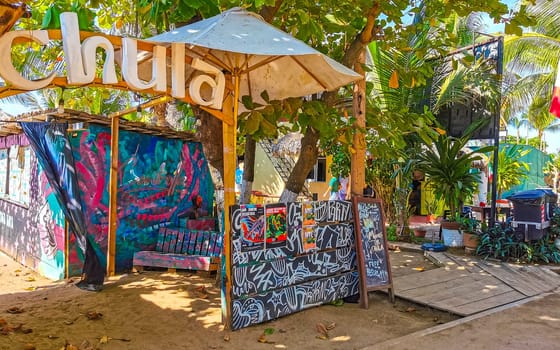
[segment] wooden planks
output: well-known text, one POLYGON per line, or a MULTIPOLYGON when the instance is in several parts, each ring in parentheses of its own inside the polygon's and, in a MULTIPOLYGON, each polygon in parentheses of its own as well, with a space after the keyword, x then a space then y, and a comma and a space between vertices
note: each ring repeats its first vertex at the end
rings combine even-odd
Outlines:
POLYGON ((552 272, 537 266, 508 264, 504 263, 492 263, 483 261, 479 261, 477 265, 503 282, 526 296, 532 296, 553 290, 560 285, 560 277, 552 272))
POLYGON ((560 286, 560 276, 546 268, 532 265, 520 265, 483 261, 473 258, 464 259, 446 254, 444 267, 416 274, 397 277, 393 280, 396 296, 401 298, 463 316, 470 315, 546 292, 550 291, 560 286))

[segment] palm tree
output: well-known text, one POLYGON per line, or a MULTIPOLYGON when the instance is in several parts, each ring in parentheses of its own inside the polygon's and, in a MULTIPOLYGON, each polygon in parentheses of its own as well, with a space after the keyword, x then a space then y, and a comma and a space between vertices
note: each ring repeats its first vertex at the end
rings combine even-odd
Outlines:
POLYGON ((508 125, 514 127, 516 131, 516 143, 519 144, 521 139, 521 128, 524 127, 528 127, 528 123, 526 115, 516 115, 514 116, 509 118, 508 125))
MULTIPOLYGON (((386 215, 389 220, 399 219, 401 225, 407 209, 407 198, 410 191, 413 167, 410 160, 415 160, 420 149, 412 144, 418 145, 418 136, 430 145, 437 136, 432 126, 434 122, 433 115, 425 112, 427 107, 433 113, 452 103, 464 103, 476 97, 483 97, 489 94, 497 94, 497 84, 488 79, 490 66, 483 61, 463 63, 437 59, 443 54, 432 49, 427 49, 432 41, 437 41, 442 31, 439 27, 419 25, 420 30, 409 38, 407 50, 385 49, 378 43, 369 44, 373 69, 367 74, 373 88, 369 98, 369 110, 375 111, 370 133, 367 138, 368 149, 375 161, 367 167, 366 175, 377 196, 384 199, 386 215)), ((481 29, 480 15, 474 14, 466 18, 455 16, 446 20, 442 26, 453 29, 459 47, 472 43, 473 32, 481 29)), ((420 24, 425 22, 424 13, 419 13, 413 23, 420 24)), ((447 47, 443 52, 455 49, 447 47)))
POLYGON ((540 151, 545 151, 546 145, 544 138, 544 130, 555 131, 560 130, 560 121, 553 115, 549 111, 549 107, 550 101, 542 97, 535 97, 532 104, 529 106, 529 110, 527 116, 528 123, 537 131, 537 136, 540 142, 539 147, 540 151))
POLYGON ((558 52, 560 48, 560 12, 557 11, 560 1, 537 0, 533 5, 529 5, 527 9, 528 13, 535 18, 535 24, 530 28, 531 32, 524 33, 522 36, 506 38, 504 57, 506 71, 515 76, 517 80, 504 91, 504 98, 502 104, 502 113, 505 119, 508 120, 518 114, 527 113, 528 123, 538 131, 541 141, 544 134, 555 120, 548 112, 549 104, 552 99, 552 92, 556 75, 556 68, 558 64, 558 52))

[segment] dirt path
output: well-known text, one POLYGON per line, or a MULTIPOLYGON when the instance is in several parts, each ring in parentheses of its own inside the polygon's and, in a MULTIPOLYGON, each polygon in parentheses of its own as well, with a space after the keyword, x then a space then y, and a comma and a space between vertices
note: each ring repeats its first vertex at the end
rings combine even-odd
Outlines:
MULTIPOLYGON (((214 279, 190 273, 170 274, 166 272, 147 271, 141 274, 121 275, 108 281, 103 291, 99 293, 82 291, 70 283, 61 282, 53 284, 37 276, 0 253, 0 329, 4 327, 6 335, 0 333, 0 350, 24 349, 25 344, 32 344, 37 349, 61 349, 67 342, 83 349, 154 349, 242 349, 246 350, 279 348, 298 349, 356 349, 398 337, 456 319, 451 315, 418 306, 399 300, 393 306, 385 293, 370 293, 370 308, 365 310, 348 303, 341 306, 324 305, 267 323, 232 332, 222 330, 220 307, 220 291, 214 284, 214 279), (320 339, 315 326, 319 323, 335 326, 328 333, 329 339, 320 339), (22 313, 9 313, 17 308, 22 313)), ((394 275, 417 273, 435 267, 419 253, 390 252, 394 275)))

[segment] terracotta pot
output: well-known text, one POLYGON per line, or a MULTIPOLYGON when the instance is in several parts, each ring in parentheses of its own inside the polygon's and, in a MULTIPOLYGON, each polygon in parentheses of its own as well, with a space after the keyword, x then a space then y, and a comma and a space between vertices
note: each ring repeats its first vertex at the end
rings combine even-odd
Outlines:
POLYGON ((460 226, 460 225, 458 222, 454 221, 443 221, 439 224, 441 224, 442 229, 457 230, 459 230, 460 226))
POLYGON ((475 249, 477 248, 479 242, 479 238, 480 238, 477 234, 470 232, 463 232, 463 237, 464 245, 466 248, 475 249))
POLYGON ((413 232, 415 237, 421 238, 425 237, 426 233, 426 230, 418 229, 414 229, 413 232))
POLYGON ((427 222, 428 222, 432 224, 436 222, 437 220, 437 215, 433 214, 429 214, 428 216, 427 214, 427 222))

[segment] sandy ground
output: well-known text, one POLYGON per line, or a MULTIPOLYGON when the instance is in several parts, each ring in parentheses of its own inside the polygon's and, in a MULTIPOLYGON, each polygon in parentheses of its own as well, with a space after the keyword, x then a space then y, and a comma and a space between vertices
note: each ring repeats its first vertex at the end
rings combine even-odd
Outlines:
MULTIPOLYGON (((232 332, 223 330, 220 309, 220 291, 215 285, 215 278, 187 272, 147 271, 140 274, 121 275, 108 280, 103 291, 98 293, 83 291, 73 285, 73 281, 51 282, 37 275, 0 253, 0 350, 35 349, 106 349, 162 350, 172 349, 358 349, 438 325, 456 319, 453 315, 422 307, 399 300, 392 305, 386 293, 370 293, 370 307, 367 311, 354 304, 347 303, 341 306, 325 305, 301 312, 267 323, 232 332), (333 327, 328 333, 328 339, 322 339, 316 327, 319 323, 333 327)), ((416 273, 435 267, 420 254, 402 251, 390 253, 394 276, 416 273)))

